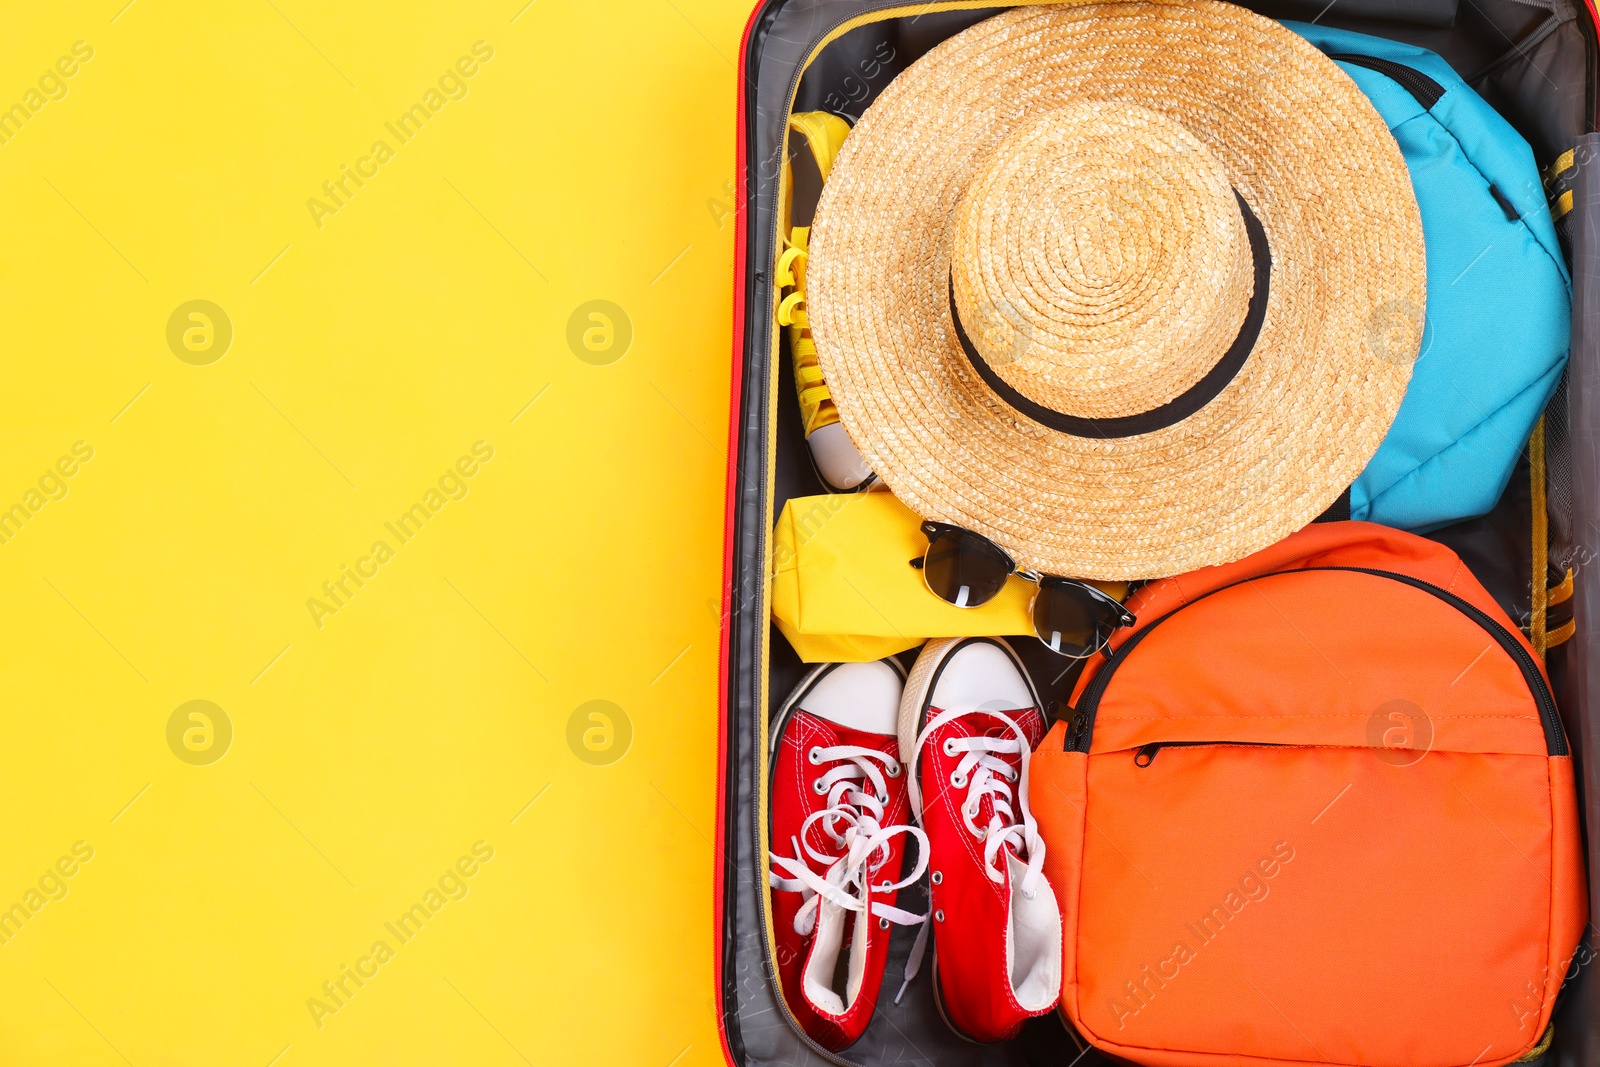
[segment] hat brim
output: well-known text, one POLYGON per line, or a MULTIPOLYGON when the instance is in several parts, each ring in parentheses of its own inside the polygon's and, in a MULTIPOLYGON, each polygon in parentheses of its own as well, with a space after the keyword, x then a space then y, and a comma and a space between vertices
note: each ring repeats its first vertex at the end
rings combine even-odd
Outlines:
POLYGON ((863 457, 901 500, 921 515, 985 533, 1033 571, 1118 581, 1163 576, 1238 558, 1298 530, 1332 504, 1376 451, 1402 401, 1424 321, 1426 268, 1420 215, 1402 154, 1380 116, 1350 78, 1302 38, 1276 23, 1229 4, 1202 0, 1024 7, 988 19, 939 45, 891 82, 845 142, 820 199, 808 263, 808 314, 820 361, 844 425, 863 457), (948 291, 955 208, 991 146, 1040 111, 1087 101, 1136 105, 1180 122, 1215 154, 1268 235, 1272 277, 1264 324, 1244 367, 1210 404, 1174 425, 1138 436, 1104 439, 1050 430, 1009 406, 979 378, 955 334, 948 291))

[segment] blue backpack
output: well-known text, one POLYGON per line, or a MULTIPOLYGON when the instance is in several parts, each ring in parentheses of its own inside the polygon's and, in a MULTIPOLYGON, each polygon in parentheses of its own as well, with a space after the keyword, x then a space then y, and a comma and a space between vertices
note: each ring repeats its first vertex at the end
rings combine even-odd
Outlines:
POLYGON ((1427 320, 1419 357, 1397 418, 1378 451, 1350 489, 1350 517, 1412 530, 1425 530, 1488 512, 1500 497, 1536 421, 1558 385, 1569 352, 1571 283, 1530 146, 1435 53, 1394 41, 1299 22, 1285 22, 1348 72, 1383 117, 1404 154, 1420 208, 1427 258, 1427 320))

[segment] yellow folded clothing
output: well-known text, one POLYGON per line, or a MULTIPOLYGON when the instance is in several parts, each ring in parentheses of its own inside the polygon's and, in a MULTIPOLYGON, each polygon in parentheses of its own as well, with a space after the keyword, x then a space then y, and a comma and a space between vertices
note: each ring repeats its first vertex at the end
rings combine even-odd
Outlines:
MULTIPOLYGON (((854 662, 875 660, 919 645, 931 637, 1031 635, 1030 602, 1038 587, 1014 574, 997 597, 978 608, 957 608, 931 593, 910 561, 921 558, 928 546, 917 515, 888 492, 793 498, 785 506, 775 527, 773 549, 773 615, 777 626, 805 662, 854 662)), ((1092 583, 1120 599, 1127 588, 1120 583, 1092 583)))

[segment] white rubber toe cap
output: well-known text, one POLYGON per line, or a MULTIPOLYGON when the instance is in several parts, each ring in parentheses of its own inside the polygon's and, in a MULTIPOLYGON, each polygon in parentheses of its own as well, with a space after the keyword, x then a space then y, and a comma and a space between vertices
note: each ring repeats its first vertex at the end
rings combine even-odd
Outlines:
POLYGON ((896 733, 896 725, 903 685, 900 675, 885 662, 876 662, 839 664, 825 674, 797 705, 801 710, 848 728, 879 734, 892 735, 896 733))
POLYGON ((818 471, 826 483, 838 490, 854 490, 873 474, 840 423, 834 423, 815 430, 807 439, 818 471))
POLYGON ((1009 651, 994 641, 974 641, 960 646, 946 658, 929 698, 930 705, 945 711, 982 709, 992 711, 1019 710, 1035 706, 1035 700, 1028 683, 1009 651))

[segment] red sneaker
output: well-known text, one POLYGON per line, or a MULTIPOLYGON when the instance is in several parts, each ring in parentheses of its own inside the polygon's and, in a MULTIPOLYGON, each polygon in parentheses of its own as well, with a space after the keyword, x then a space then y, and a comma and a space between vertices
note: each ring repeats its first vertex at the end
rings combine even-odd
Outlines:
POLYGON ((1046 731, 1039 699, 1020 660, 1005 641, 994 638, 955 638, 928 642, 917 660, 903 694, 899 726, 901 751, 909 753, 908 793, 929 842, 930 900, 935 957, 934 980, 938 1003, 947 1023, 960 1034, 978 1042, 1013 1038, 1027 1019, 1050 1011, 1058 1002, 1061 974, 1062 926, 1057 901, 1042 872, 1045 849, 1027 802, 1028 759, 1046 731))
POLYGON ((888 660, 871 663, 831 664, 816 668, 798 687, 772 722, 770 874, 773 928, 780 981, 786 1002, 804 1032, 832 1052, 846 1048, 863 1034, 876 1006, 886 964, 891 924, 914 925, 926 919, 893 906, 899 889, 920 877, 927 865, 927 837, 908 823, 907 792, 895 728, 905 674, 896 662, 888 660), (905 836, 918 839, 918 861, 908 877, 901 876, 905 836))

